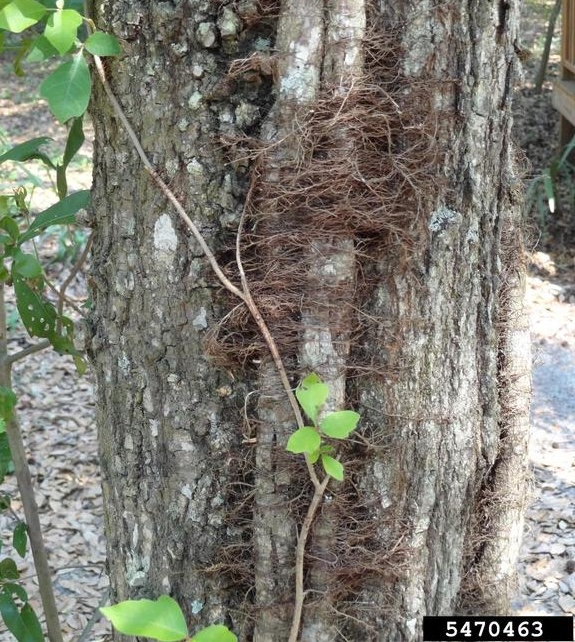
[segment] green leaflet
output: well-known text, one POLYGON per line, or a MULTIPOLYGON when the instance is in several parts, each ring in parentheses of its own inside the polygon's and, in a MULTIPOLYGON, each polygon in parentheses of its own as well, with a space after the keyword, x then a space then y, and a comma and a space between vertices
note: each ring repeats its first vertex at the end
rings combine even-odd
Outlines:
POLYGON ((27 531, 27 526, 25 522, 19 522, 14 529, 12 539, 12 545, 21 558, 25 557, 28 538, 27 531))
POLYGON ((312 427, 302 427, 293 433, 288 440, 286 447, 287 450, 297 454, 302 453, 313 454, 319 447, 321 442, 321 438, 317 430, 312 427))
POLYGON ((326 473, 335 479, 339 481, 343 481, 344 477, 344 468, 342 464, 337 460, 327 455, 322 455, 321 458, 324 469, 326 473))
POLYGON ((43 642, 43 635, 37 619, 33 613, 32 609, 27 604, 19 611, 11 595, 3 592, 0 596, 0 612, 7 628, 19 642, 43 642))
POLYGON ((15 33, 19 33, 32 26, 38 22, 45 14, 47 10, 44 6, 35 0, 13 0, 0 10, 0 29, 4 29, 15 33))
POLYGON ((70 195, 64 198, 38 215, 27 230, 19 237, 19 245, 37 236, 48 227, 52 225, 70 224, 75 222, 75 214, 81 209, 88 206, 90 198, 90 190, 81 190, 70 195))
POLYGON ((191 642, 237 642, 237 638, 228 628, 223 625, 213 625, 205 628, 192 637, 191 642))
POLYGON ((50 137, 37 137, 15 146, 0 156, 0 164, 9 161, 25 162, 26 160, 36 159, 40 160, 52 169, 57 168, 47 155, 40 151, 41 146, 52 140, 50 137))
POLYGON ((52 13, 48 18, 44 32, 44 36, 48 41, 60 54, 64 54, 69 51, 76 41, 78 28, 83 22, 82 16, 76 11, 71 9, 63 9, 52 13))
POLYGON ((295 392, 295 396, 302 407, 306 415, 315 423, 316 423, 319 410, 327 399, 329 393, 328 386, 321 381, 317 374, 313 373, 302 380, 295 392))
POLYGON ((360 418, 359 414, 353 411, 347 410, 343 410, 330 413, 320 422, 320 430, 328 436, 337 439, 345 439, 355 430, 360 418))
POLYGON ((116 37, 110 34, 99 32, 95 32, 88 37, 85 42, 84 45, 87 51, 92 54, 103 57, 117 55, 121 53, 121 48, 116 37))
POLYGON ((69 119, 83 115, 88 106, 91 90, 91 79, 89 69, 82 52, 78 52, 72 60, 62 64, 41 83, 40 92, 41 96, 46 99, 53 113, 58 120, 63 123, 67 122, 69 119))
POLYGON ((138 600, 128 600, 112 606, 99 608, 103 615, 110 620, 115 628, 121 633, 127 635, 148 637, 164 642, 177 642, 188 636, 187 626, 182 612, 177 602, 170 597, 164 595, 154 601, 146 599, 138 600))

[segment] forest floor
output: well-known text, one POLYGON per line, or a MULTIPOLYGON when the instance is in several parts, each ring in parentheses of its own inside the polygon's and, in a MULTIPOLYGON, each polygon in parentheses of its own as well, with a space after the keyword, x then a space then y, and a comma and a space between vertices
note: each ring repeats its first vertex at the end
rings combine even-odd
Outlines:
MULTIPOLYGON (((533 344, 533 428, 530 454, 533 474, 524 539, 519 565, 519 584, 513 611, 518 614, 575 615, 575 247, 570 230, 575 230, 575 209, 569 199, 569 181, 564 178, 556 191, 561 197, 555 216, 535 202, 529 215, 531 234, 528 251, 530 270, 527 286, 527 302, 531 316, 533 344)), ((51 563, 56 573, 56 587, 66 642, 77 641, 98 606, 107 600, 105 553, 92 383, 89 374, 78 380, 72 361, 48 351, 32 355, 15 368, 14 385, 18 392, 20 415, 37 490, 51 563)), ((523 79, 518 82, 514 99, 515 137, 527 160, 527 185, 549 165, 557 151, 558 116, 551 106, 551 81, 558 69, 558 43, 555 39, 546 82, 541 93, 534 91, 533 82, 540 57, 547 15, 555 0, 527 1, 521 43, 535 54, 525 64, 523 79)), ((38 111, 35 95, 36 82, 25 86, 0 66, 0 149, 35 136, 50 135, 61 145, 64 131, 55 127, 47 111, 38 111)), ((47 271, 54 281, 64 280, 71 266, 61 260, 71 239, 62 233, 46 239, 41 252, 52 264, 47 271)), ((88 142, 72 169, 74 189, 89 187, 91 147, 88 142)), ((37 590, 32 561, 29 555, 19 564, 36 606, 37 590)), ((108 639, 109 627, 101 618, 85 635, 83 642, 103 642, 108 639)), ((38 169, 34 199, 54 198, 49 179, 38 169)), ((15 351, 28 345, 23 329, 14 321, 9 347, 15 351)), ((30 176, 0 173, 0 193, 13 179, 30 181, 30 176)), ((69 293, 80 304, 86 292, 81 279, 75 281, 69 293)), ((9 532, 14 516, 5 512, 0 515, 0 535, 9 532)), ((9 477, 0 492, 15 494, 14 481, 9 477)), ((11 505, 16 515, 22 512, 16 498, 11 505)), ((0 641, 8 640, 0 622, 0 641)))

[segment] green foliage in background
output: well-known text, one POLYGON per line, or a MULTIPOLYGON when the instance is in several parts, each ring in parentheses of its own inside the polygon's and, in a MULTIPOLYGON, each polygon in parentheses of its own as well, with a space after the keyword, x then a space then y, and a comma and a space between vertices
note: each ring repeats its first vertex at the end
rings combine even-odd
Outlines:
MULTIPOLYGON (((61 313, 45 294, 45 281, 43 269, 34 247, 29 244, 52 226, 74 223, 76 213, 88 205, 90 194, 87 189, 67 196, 67 188, 61 192, 61 200, 32 218, 27 203, 27 189, 20 186, 10 194, 0 194, 0 281, 13 286, 18 311, 25 327, 31 337, 48 339, 56 351, 77 357, 80 366, 79 353, 73 344, 73 325, 70 319, 61 313)), ((0 166, 7 161, 24 162, 38 159, 56 172, 60 166, 66 168, 74 154, 64 152, 64 161, 62 165, 55 164, 41 149, 50 140, 42 137, 15 146, 0 156, 0 166)), ((78 143, 70 144, 70 139, 77 135, 75 128, 71 127, 66 149, 79 149, 78 143)))
MULTIPOLYGON (((40 94, 47 102, 53 114, 68 130, 65 148, 60 158, 51 157, 46 150, 50 137, 41 136, 0 151, 0 170, 5 166, 22 168, 16 181, 0 192, 0 284, 3 328, 8 326, 8 311, 4 297, 7 286, 13 288, 18 314, 29 335, 36 340, 31 349, 41 349, 49 344, 59 353, 72 355, 80 372, 86 369, 81 355, 74 345, 74 324, 63 312, 63 291, 56 302, 47 297, 47 281, 37 247, 55 229, 59 231, 59 253, 63 256, 77 255, 78 243, 85 239, 85 234, 69 236, 69 226, 74 224, 77 212, 89 205, 90 195, 88 189, 69 194, 66 170, 84 143, 83 118, 91 95, 91 78, 86 55, 116 55, 120 50, 118 42, 111 36, 86 28, 82 1, 0 0, 0 52, 10 52, 14 73, 23 77, 27 65, 36 65, 49 61, 53 69, 40 86, 40 94), (30 190, 42 184, 24 164, 38 161, 53 175, 58 202, 39 212, 30 212, 30 190), (55 60, 61 61, 54 69, 55 60)), ((8 630, 20 642, 43 642, 44 634, 21 583, 16 563, 10 556, 0 561, 0 614, 8 630)), ((0 483, 12 467, 7 429, 21 441, 17 424, 12 418, 16 399, 10 385, 10 365, 19 356, 9 355, 4 341, 0 359, 2 363, 0 389, 0 483)), ((28 528, 18 520, 12 534, 12 545, 17 554, 25 555, 28 528)), ((46 595, 53 594, 52 587, 40 586, 50 638, 61 639, 61 635, 54 636, 54 624, 50 634, 50 623, 58 620, 57 613, 48 614, 46 595)), ((0 503, 0 510, 10 511, 10 497, 4 497, 0 503)), ((15 470, 20 485, 22 472, 15 470)))
POLYGON ((562 210, 568 208, 575 209, 575 136, 565 147, 559 155, 551 160, 549 165, 542 173, 531 180, 526 195, 526 212, 534 216, 543 235, 547 235, 550 222, 550 217, 562 210))

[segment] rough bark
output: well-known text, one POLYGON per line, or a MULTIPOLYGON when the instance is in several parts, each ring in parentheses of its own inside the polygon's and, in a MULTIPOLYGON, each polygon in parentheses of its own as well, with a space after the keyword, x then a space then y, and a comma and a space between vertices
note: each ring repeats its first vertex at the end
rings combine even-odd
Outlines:
MULTIPOLYGON (((286 454, 282 452, 286 442, 294 427, 293 415, 274 391, 278 387, 269 358, 264 358, 260 371, 259 386, 262 396, 260 405, 256 452, 256 482, 254 523, 255 561, 255 599, 258 612, 253 641, 262 642, 272 639, 288 639, 291 626, 290 616, 293 609, 294 559, 298 525, 290 505, 294 487, 301 483, 301 476, 288 469, 286 454), (266 403, 270 398, 274 404, 266 403)), ((262 128, 262 139, 277 146, 268 159, 265 170, 269 183, 279 182, 282 166, 298 155, 297 147, 282 146, 280 140, 293 135, 294 115, 299 105, 313 102, 319 88, 321 64, 323 19, 321 5, 311 5, 305 0, 289 0, 283 4, 278 18, 276 47, 284 53, 278 59, 277 75, 279 79, 278 96, 262 128)), ((282 213, 271 211, 267 213, 267 230, 281 225, 282 213)), ((270 248, 265 259, 271 264, 276 261, 281 248, 270 248)))
POLYGON ((410 271, 399 275, 392 259, 379 265, 380 282, 369 310, 383 321, 367 341, 385 347, 380 356, 382 366, 394 375, 379 383, 360 384, 366 419, 371 422, 385 446, 382 456, 374 460, 362 483, 365 493, 393 515, 392 528, 380 529, 382 545, 397 534, 398 518, 405 520, 400 544, 408 549, 408 569, 400 572, 390 600, 375 587, 365 593, 367 604, 380 605, 384 627, 376 633, 376 640, 418 639, 422 614, 453 613, 457 608, 486 613, 503 611, 509 599, 522 523, 525 476, 529 394, 529 345, 520 288, 515 285, 522 264, 517 203, 512 199, 519 181, 514 169, 509 106, 515 61, 512 50, 517 22, 517 5, 470 3, 467 7, 420 2, 405 14, 388 7, 382 10, 392 23, 405 25, 402 33, 405 55, 401 65, 408 74, 438 80, 434 93, 437 108, 445 107, 459 118, 438 123, 438 139, 446 143, 443 164, 446 189, 426 213, 429 240, 413 258, 410 271))
MULTIPOLYGON (((125 54, 107 65, 111 84, 146 150, 199 227, 232 279, 240 282, 232 251, 242 212, 247 279, 278 342, 294 384, 313 369, 331 386, 327 409, 353 408, 362 413, 360 434, 338 452, 346 466, 346 481, 329 488, 312 531, 305 568, 307 594, 300 639, 306 642, 349 640, 420 641, 422 615, 503 611, 509 595, 521 526, 529 387, 527 342, 521 299, 521 236, 509 112, 515 57, 516 3, 333 0, 315 3, 299 0, 157 2, 106 0, 98 6, 97 22, 123 39, 125 54)), ((305 467, 284 449, 295 422, 271 360, 238 305, 220 290, 201 252, 141 167, 99 89, 91 107, 96 131, 92 339, 90 349, 98 381, 98 416, 113 599, 170 593, 181 602, 193 628, 224 621, 244 640, 287 640, 292 622, 296 536, 312 492, 305 467), (210 337, 227 311, 232 330, 221 330, 218 359, 210 337)))
MULTIPOLYGON (((246 390, 231 374, 206 358, 203 342, 206 330, 222 312, 214 300, 215 281, 197 246, 146 175, 98 87, 93 110, 96 139, 94 190, 96 244, 92 274, 93 336, 90 348, 97 376, 99 430, 111 581, 115 599, 171 593, 179 599, 194 628, 202 623, 230 621, 231 613, 245 597, 240 591, 228 593, 229 577, 219 571, 222 547, 241 543, 241 527, 227 522, 231 489, 243 479, 243 459, 249 456, 249 449, 242 445, 241 413, 246 390)), ((228 55, 220 50, 218 29, 229 28, 229 48, 234 48, 233 21, 218 13, 218 3, 180 3, 177 8, 165 3, 129 2, 103 3, 97 21, 122 39, 125 55, 107 67, 110 81, 143 146, 216 250, 228 226, 238 225, 242 176, 225 164, 219 136, 240 133, 239 120, 248 128, 260 109, 249 98, 226 101, 230 88, 217 84, 228 65, 228 55)))
MULTIPOLYGON (((352 330, 356 315, 352 305, 355 295, 357 269, 354 237, 349 235, 326 235, 325 240, 312 242, 309 249, 309 286, 302 298, 302 332, 300 353, 302 367, 318 374, 329 387, 330 393, 323 412, 346 409, 346 386, 352 330)), ((365 33, 366 9, 364 0, 331 0, 326 6, 322 91, 345 97, 362 78, 364 73, 362 43, 365 33)), ((310 558, 308 578, 311 605, 306 610, 300 638, 312 642, 328 642, 337 638, 338 620, 335 606, 330 598, 330 584, 333 580, 329 567, 332 563, 338 527, 336 513, 327 505, 322 510, 316 521, 310 546, 310 558)), ((355 143, 343 124, 333 134, 333 146, 337 154, 343 150, 353 158, 355 143)))

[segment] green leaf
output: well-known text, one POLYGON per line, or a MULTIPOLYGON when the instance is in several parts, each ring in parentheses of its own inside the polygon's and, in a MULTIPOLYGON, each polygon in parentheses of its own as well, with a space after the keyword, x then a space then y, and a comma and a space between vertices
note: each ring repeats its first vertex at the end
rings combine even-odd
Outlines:
POLYGON ((4 582, 2 588, 2 592, 12 595, 16 596, 23 602, 28 602, 28 597, 27 592, 21 584, 10 582, 4 582))
POLYGON ((38 642, 34 628, 30 628, 23 618, 11 596, 5 592, 0 595, 0 612, 8 630, 12 633, 18 642, 38 642))
MULTIPOLYGON (((10 465, 12 461, 7 434, 3 431, 0 435, 0 483, 2 483, 9 469, 10 465)), ((0 510, 3 510, 1 506, 0 504, 0 510)))
POLYGON ((337 439, 343 439, 348 438, 349 434, 355 430, 360 418, 359 414, 353 411, 344 410, 330 413, 324 417, 320 424, 320 430, 328 436, 337 439))
POLYGON ((25 60, 29 63, 34 63, 41 62, 51 57, 59 55, 58 51, 48 40, 43 34, 35 38, 32 42, 25 60))
POLYGON ((83 119, 81 116, 74 119, 69 129, 63 159, 63 165, 65 169, 82 146, 85 140, 85 136, 83 130, 83 119))
POLYGON ((323 467, 326 473, 330 476, 339 481, 343 481, 344 477, 344 468, 342 464, 337 460, 328 455, 322 455, 321 458, 323 467))
POLYGON ((213 625, 201 630, 192 637, 191 642, 237 642, 238 638, 224 625, 213 625))
MULTIPOLYGON (((5 234, 0 234, 0 255, 3 262, 4 257, 10 256, 14 248, 14 243, 13 238, 5 234)), ((3 263, 2 262, 2 267, 6 268, 3 263)))
POLYGON ((22 608, 20 612, 22 620, 31 636, 31 639, 35 642, 44 642, 44 635, 39 621, 33 609, 28 602, 22 608))
POLYGON ((74 43, 77 37, 77 30, 83 21, 82 17, 77 11, 70 9, 58 10, 50 15, 47 21, 44 33, 47 40, 57 49, 60 54, 64 54, 70 50, 74 43))
POLYGON ((14 254, 13 271, 25 278, 36 278, 42 275, 43 271, 41 264, 35 256, 31 254, 21 252, 20 250, 16 250, 14 254))
POLYGON ((73 119, 69 131, 63 158, 63 164, 57 166, 56 173, 56 180, 58 195, 60 199, 66 198, 68 187, 67 182, 66 171, 69 164, 84 142, 85 138, 82 126, 82 117, 73 119))
POLYGON ((91 82, 89 69, 81 51, 72 58, 72 60, 61 65, 42 82, 40 89, 41 96, 46 99, 54 115, 60 122, 65 123, 71 118, 80 116, 86 111, 89 101, 91 90, 91 82))
POLYGON ((5 386, 0 386, 0 417, 7 421, 11 419, 13 410, 16 405, 17 401, 17 397, 12 389, 5 386))
POLYGON ((66 167, 62 165, 58 164, 56 171, 56 184, 58 196, 61 199, 65 198, 67 194, 68 187, 66 173, 66 167))
POLYGON ((321 381, 317 374, 313 373, 302 380, 296 389, 295 394, 297 399, 307 416, 316 424, 318 411, 327 399, 329 393, 328 386, 321 381))
POLYGON ((116 36, 98 31, 89 36, 84 43, 87 50, 91 54, 104 57, 118 55, 121 53, 121 48, 116 36))
POLYGON ((20 231, 17 222, 9 216, 5 216, 0 219, 0 229, 7 231, 13 241, 17 241, 20 235, 20 231))
POLYGON ((73 359, 76 369, 77 372, 79 376, 83 376, 85 373, 87 369, 87 364, 84 358, 83 358, 79 355, 73 355, 73 359))
POLYGON ((76 356, 81 355, 75 347, 73 339, 74 333, 74 325, 71 319, 62 315, 60 319, 62 330, 61 334, 54 333, 48 337, 54 349, 60 354, 68 354, 76 356))
POLYGON ((103 615, 112 622, 113 626, 121 633, 126 635, 150 637, 165 642, 177 642, 188 636, 187 626, 182 612, 177 602, 168 596, 161 596, 155 601, 145 599, 125 601, 112 606, 99 608, 103 615))
POLYGON ((48 137, 39 137, 30 140, 11 148, 6 152, 0 156, 0 164, 7 161, 11 161, 24 162, 33 159, 37 159, 42 161, 52 169, 56 169, 56 167, 49 157, 38 149, 52 139, 48 137))
POLYGON ((27 533, 27 526, 25 522, 19 522, 16 526, 13 532, 12 543, 14 548, 21 557, 25 557, 28 538, 27 533))
POLYGON ((33 288, 17 273, 13 271, 14 289, 18 311, 29 335, 52 340, 55 335, 55 329, 57 318, 57 314, 53 305, 42 296, 40 292, 33 288))
POLYGON ((19 572, 15 563, 11 558, 4 558, 0 563, 0 578, 5 579, 19 579, 19 572))
POLYGON ((321 443, 321 438, 317 430, 312 427, 302 427, 293 433, 288 440, 286 447, 288 451, 296 454, 303 453, 312 454, 318 449, 321 443))
POLYGON ((321 447, 311 453, 308 453, 308 457, 310 464, 314 464, 318 461, 322 451, 321 447))
POLYGON ((19 245, 37 236, 47 228, 52 225, 71 224, 75 222, 75 215, 79 210, 88 206, 90 199, 90 190, 81 190, 68 196, 38 215, 30 226, 25 232, 21 234, 19 241, 19 245))
POLYGON ((41 4, 35 0, 13 0, 9 3, 0 11, 0 29, 4 29, 15 33, 19 33, 38 22, 46 14, 46 8, 41 4))

